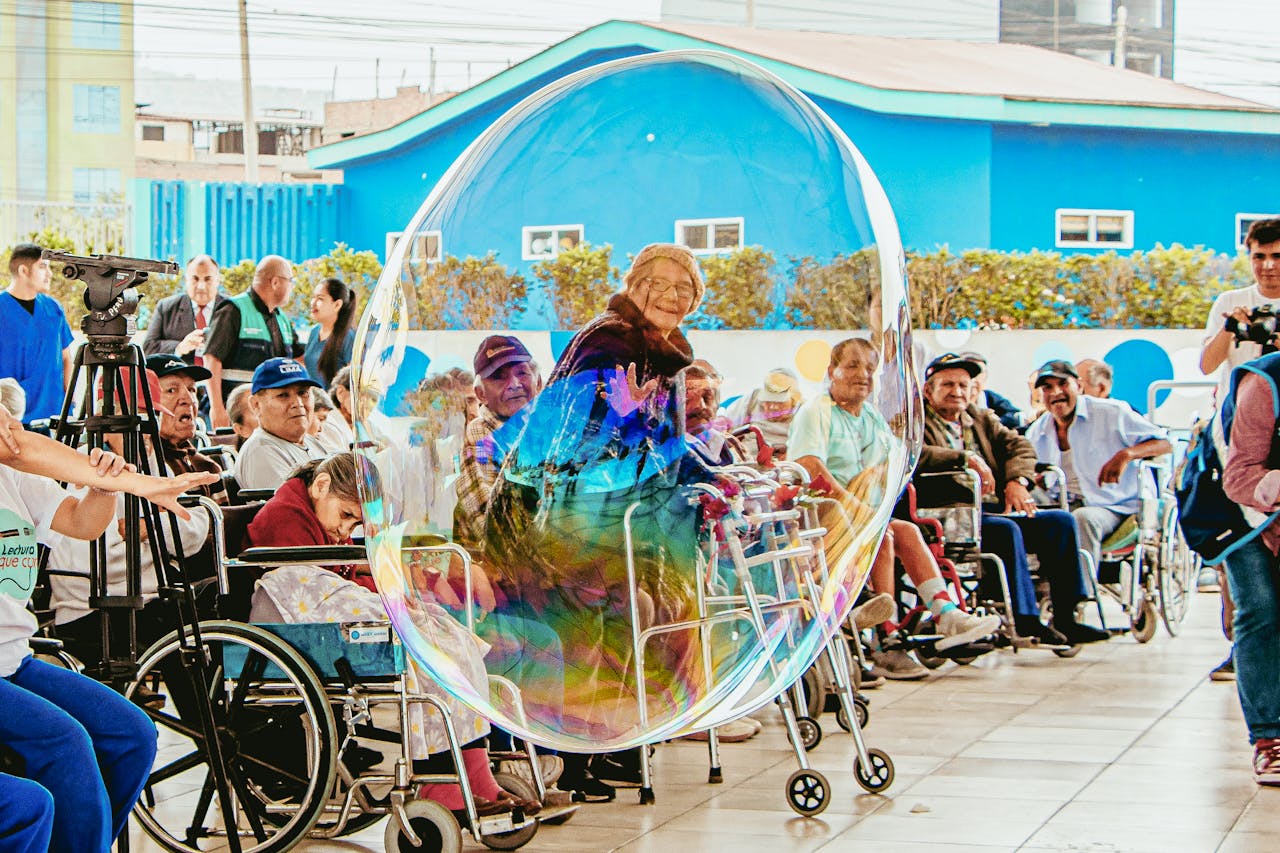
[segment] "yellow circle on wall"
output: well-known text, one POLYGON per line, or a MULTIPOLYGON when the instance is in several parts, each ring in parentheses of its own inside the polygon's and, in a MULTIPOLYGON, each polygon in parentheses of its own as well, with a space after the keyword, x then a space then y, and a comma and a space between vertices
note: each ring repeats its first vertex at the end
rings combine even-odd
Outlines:
POLYGON ((807 341, 800 346, 796 352, 795 361, 796 367, 800 375, 805 379, 812 382, 821 382, 825 377, 832 347, 830 343, 824 340, 815 339, 807 341))

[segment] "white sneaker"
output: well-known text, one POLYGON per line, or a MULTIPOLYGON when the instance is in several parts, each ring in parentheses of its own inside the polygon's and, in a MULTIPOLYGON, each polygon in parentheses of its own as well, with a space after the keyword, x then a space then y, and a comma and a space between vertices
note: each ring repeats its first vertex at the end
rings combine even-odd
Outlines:
POLYGON ((873 596, 862 604, 854 608, 851 613, 856 629, 860 631, 879 625, 894 618, 897 610, 892 596, 884 592, 873 596))
POLYGON ((871 651, 870 658, 872 665, 871 670, 875 674, 891 680, 917 680, 928 677, 929 671, 916 660, 909 651, 899 650, 890 651, 871 651))
MULTIPOLYGON (((561 775, 564 768, 563 760, 559 755, 539 754, 538 759, 543 779, 544 787, 550 787, 554 785, 561 775)), ((516 776, 533 785, 532 769, 530 763, 526 760, 506 760, 499 762, 497 770, 516 776)))
POLYGON ((939 634, 944 637, 936 643, 936 650, 941 651, 958 646, 964 645, 994 633, 1000 626, 1001 620, 998 615, 979 617, 962 611, 958 608, 949 608, 934 620, 939 634))

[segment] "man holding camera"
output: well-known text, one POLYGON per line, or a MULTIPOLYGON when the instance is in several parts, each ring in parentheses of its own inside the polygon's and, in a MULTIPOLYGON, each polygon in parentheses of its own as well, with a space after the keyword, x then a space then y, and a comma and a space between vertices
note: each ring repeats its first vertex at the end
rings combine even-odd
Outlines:
POLYGON ((1219 372, 1218 399, 1226 393, 1232 368, 1263 355, 1263 345, 1253 340, 1243 340, 1235 330, 1245 334, 1253 320, 1251 313, 1260 306, 1274 306, 1280 310, 1280 219, 1258 219, 1250 226, 1245 241, 1245 248, 1250 257, 1255 283, 1248 287, 1230 290, 1219 294, 1210 310, 1206 326, 1206 337, 1201 350, 1200 369, 1206 375, 1211 375, 1225 363, 1229 367, 1219 372))
MULTIPOLYGON (((1242 338, 1253 321, 1252 312, 1262 306, 1280 306, 1280 219, 1271 218, 1254 221, 1246 234, 1245 248, 1250 258, 1255 284, 1248 287, 1225 291, 1217 297, 1208 315, 1205 340, 1202 346, 1200 368, 1206 376, 1218 371, 1217 400, 1228 392, 1231 373, 1234 368, 1263 354, 1263 344, 1242 338)), ((1228 640, 1233 638, 1232 622, 1234 615, 1233 599, 1223 567, 1218 567, 1218 579, 1222 597, 1222 628, 1228 640)), ((1230 656, 1210 674, 1213 680, 1224 681, 1235 680, 1234 658, 1230 656)))

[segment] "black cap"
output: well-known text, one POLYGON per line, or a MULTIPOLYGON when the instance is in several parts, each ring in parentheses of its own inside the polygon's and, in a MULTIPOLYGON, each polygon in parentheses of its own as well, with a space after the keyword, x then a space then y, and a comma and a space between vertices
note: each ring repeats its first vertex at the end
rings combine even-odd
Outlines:
POLYGON ((209 370, 201 366, 189 363, 176 354, 166 353, 149 355, 146 360, 146 367, 161 377, 181 373, 189 376, 196 381, 200 381, 211 378, 212 374, 209 370))
POLYGON ((952 352, 948 352, 941 355, 931 361, 926 368, 924 376, 926 380, 939 371, 949 369, 964 369, 972 379, 983 372, 984 366, 978 362, 952 352))
POLYGON ((1062 380, 1073 378, 1078 379, 1079 375, 1071 363, 1064 360, 1052 360, 1041 366, 1035 375, 1034 387, 1039 387, 1043 381, 1049 378, 1056 378, 1062 380))

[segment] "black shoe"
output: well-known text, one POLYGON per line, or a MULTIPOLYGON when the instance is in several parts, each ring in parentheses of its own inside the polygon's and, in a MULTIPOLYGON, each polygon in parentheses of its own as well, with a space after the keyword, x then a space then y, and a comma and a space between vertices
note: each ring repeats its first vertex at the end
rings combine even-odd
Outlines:
POLYGON ((1015 630, 1019 636, 1035 640, 1044 645, 1059 646, 1066 646, 1070 644, 1065 636, 1053 627, 1044 624, 1036 616, 1024 615, 1015 617, 1015 630))
POLYGON ((617 794, 613 787, 590 776, 576 782, 566 782, 562 775, 556 786, 563 790, 570 790, 572 802, 577 803, 597 803, 613 801, 617 794))
POLYGON ((1071 645, 1083 644, 1110 640, 1110 633, 1104 630, 1072 621, 1064 623, 1056 622, 1053 627, 1064 636, 1071 645))
MULTIPOLYGON (((622 787, 636 787, 642 785, 642 774, 637 762, 626 761, 625 765, 618 754, 596 755, 590 766, 591 775, 600 780, 622 787)), ((637 752, 635 758, 639 757, 637 752)))
POLYGON ((341 760, 351 774, 356 777, 383 762, 384 756, 380 751, 365 747, 353 741, 341 754, 341 760))

